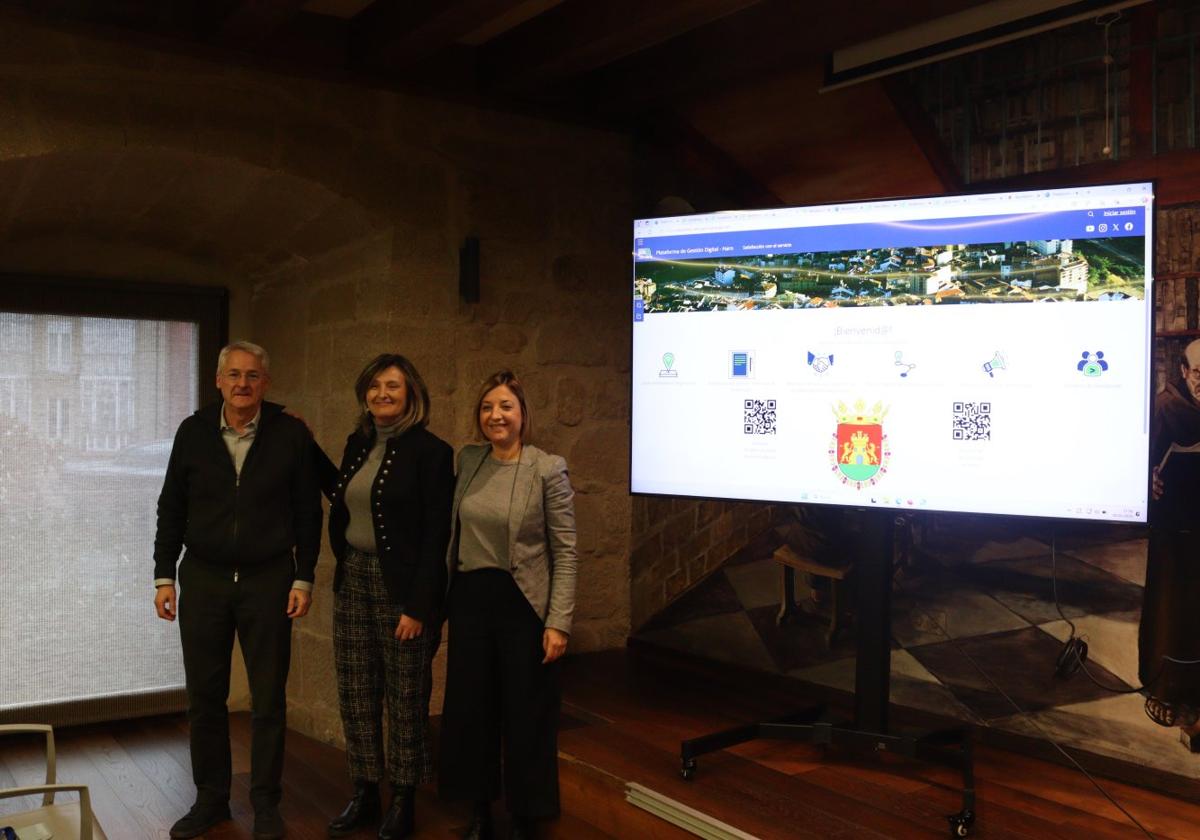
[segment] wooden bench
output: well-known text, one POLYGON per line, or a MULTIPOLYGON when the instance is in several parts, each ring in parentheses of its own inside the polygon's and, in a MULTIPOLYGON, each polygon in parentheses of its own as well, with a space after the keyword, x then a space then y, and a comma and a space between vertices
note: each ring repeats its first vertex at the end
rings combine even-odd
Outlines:
POLYGON ((782 566, 781 605, 777 620, 777 625, 783 625, 793 620, 801 612, 795 604, 795 574, 797 570, 830 580, 831 601, 830 606, 830 624, 825 638, 827 647, 832 647, 838 634, 843 627, 847 582, 854 572, 854 564, 849 561, 834 565, 825 564, 799 553, 790 545, 786 543, 774 552, 773 559, 782 566))

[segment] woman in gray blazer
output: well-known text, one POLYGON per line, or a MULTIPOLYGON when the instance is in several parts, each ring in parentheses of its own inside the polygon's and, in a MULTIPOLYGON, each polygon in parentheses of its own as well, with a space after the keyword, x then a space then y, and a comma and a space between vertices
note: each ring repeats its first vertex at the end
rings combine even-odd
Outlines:
POLYGON ((511 371, 501 371, 485 381, 476 404, 476 424, 485 444, 468 446, 460 452, 447 555, 449 640, 446 691, 442 722, 440 788, 444 797, 473 801, 475 808, 467 837, 478 840, 493 837, 490 803, 501 790, 501 755, 503 750, 503 787, 515 838, 531 837, 535 821, 558 815, 557 728, 560 702, 556 663, 567 647, 574 607, 577 559, 573 494, 564 460, 525 443, 530 431, 529 413, 521 383, 511 371))

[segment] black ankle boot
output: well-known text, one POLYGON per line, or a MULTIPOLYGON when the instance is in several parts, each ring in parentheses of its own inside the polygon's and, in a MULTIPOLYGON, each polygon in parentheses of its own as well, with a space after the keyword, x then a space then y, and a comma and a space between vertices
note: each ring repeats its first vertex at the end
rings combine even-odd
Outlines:
POLYGON ((379 840, 396 840, 410 835, 414 832, 415 786, 399 786, 394 788, 394 796, 390 807, 385 815, 378 834, 379 840))
POLYGON ((355 832, 361 827, 375 824, 380 815, 380 800, 378 783, 355 779, 352 798, 343 811, 331 821, 328 827, 328 835, 332 838, 339 838, 355 832))
POLYGON ((463 840, 494 840, 494 834, 490 805, 488 801, 475 802, 471 821, 463 840))
POLYGON ((185 816, 180 819, 170 828, 169 837, 178 839, 199 837, 218 824, 231 818, 228 802, 212 803, 204 803, 197 801, 185 816))

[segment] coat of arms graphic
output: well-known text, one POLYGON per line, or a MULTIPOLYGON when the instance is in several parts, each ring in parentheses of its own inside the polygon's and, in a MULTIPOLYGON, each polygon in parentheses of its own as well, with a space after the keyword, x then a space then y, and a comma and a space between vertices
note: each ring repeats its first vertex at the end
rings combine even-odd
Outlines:
POLYGON ((837 421, 836 429, 831 439, 829 453, 832 470, 842 483, 861 490, 864 486, 875 485, 887 472, 891 452, 887 436, 884 432, 882 422, 887 411, 882 402, 877 402, 870 410, 861 398, 851 407, 840 401, 833 410, 837 421))

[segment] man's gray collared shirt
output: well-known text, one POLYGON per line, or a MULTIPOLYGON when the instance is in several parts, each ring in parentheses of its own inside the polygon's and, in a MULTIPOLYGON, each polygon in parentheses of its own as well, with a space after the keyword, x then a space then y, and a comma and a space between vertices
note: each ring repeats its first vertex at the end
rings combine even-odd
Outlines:
POLYGON ((233 462, 234 468, 239 478, 247 454, 255 437, 261 416, 261 408, 240 433, 226 420, 226 408, 223 403, 220 418, 220 430, 227 449, 233 462))

